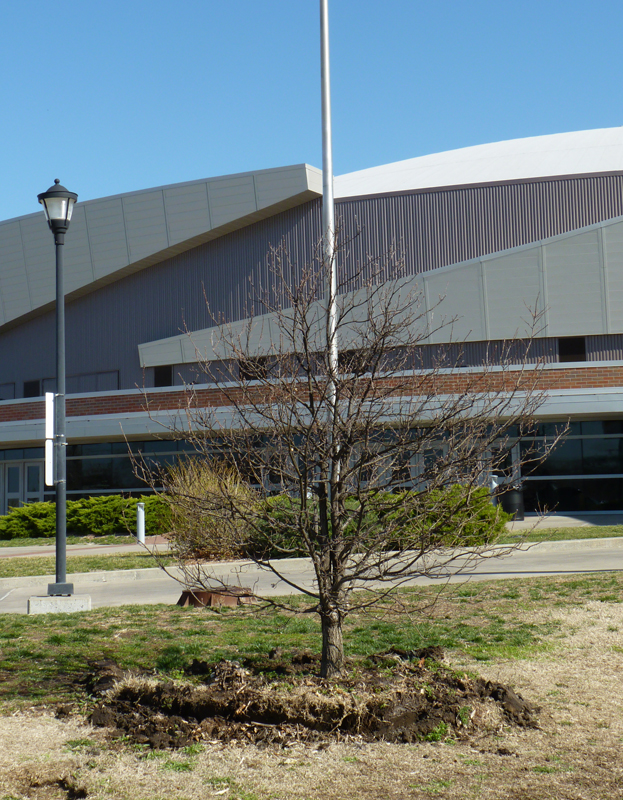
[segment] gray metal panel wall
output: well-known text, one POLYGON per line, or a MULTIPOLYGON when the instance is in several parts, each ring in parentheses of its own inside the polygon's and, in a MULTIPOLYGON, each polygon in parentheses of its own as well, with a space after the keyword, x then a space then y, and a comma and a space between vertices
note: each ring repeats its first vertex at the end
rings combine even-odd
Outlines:
POLYGON ((401 247, 408 272, 412 274, 453 264, 543 239, 623 215, 623 175, 608 175, 512 183, 451 189, 419 191, 409 194, 342 200, 338 202, 338 215, 342 220, 344 231, 351 236, 359 229, 359 236, 354 239, 350 247, 353 258, 362 261, 368 253, 381 253, 396 245, 401 247))
MULTIPOLYGON (((119 371, 120 389, 142 385, 143 378, 138 359, 137 344, 207 327, 213 323, 205 305, 204 293, 214 314, 233 321, 247 315, 250 280, 257 289, 269 291, 272 285, 267 256, 268 248, 283 243, 297 266, 313 260, 320 233, 320 201, 311 201, 171 258, 67 304, 67 374, 119 371)), ((417 192, 403 195, 341 200, 338 204, 338 217, 343 219, 344 234, 349 237, 360 231, 349 246, 350 262, 363 261, 367 255, 384 253, 394 242, 402 247, 407 272, 413 274, 546 238, 623 214, 623 175, 611 175, 417 192)), ((47 378, 54 374, 54 314, 49 312, 0 335, 0 384, 16 383, 16 397, 22 397, 23 381, 47 378)))
MULTIPOLYGON (((139 343, 178 334, 184 331, 208 327, 213 322, 205 300, 214 313, 235 320, 246 316, 251 282, 259 291, 268 290, 272 284, 267 255, 270 247, 284 243, 293 260, 300 265, 313 257, 320 230, 320 206, 316 200, 188 251, 68 303, 66 312, 67 372, 73 374, 119 371, 119 388, 124 389, 143 385, 143 375, 139 364, 137 347, 139 343)), ((48 312, 0 335, 0 384, 16 382, 16 397, 23 397, 23 381, 48 378, 54 374, 54 312, 48 312)), ((152 378, 151 373, 145 377, 147 386, 152 378)))
POLYGON ((586 355, 587 361, 600 361, 623 360, 623 335, 619 334, 613 334, 611 335, 599 335, 586 337, 586 355))

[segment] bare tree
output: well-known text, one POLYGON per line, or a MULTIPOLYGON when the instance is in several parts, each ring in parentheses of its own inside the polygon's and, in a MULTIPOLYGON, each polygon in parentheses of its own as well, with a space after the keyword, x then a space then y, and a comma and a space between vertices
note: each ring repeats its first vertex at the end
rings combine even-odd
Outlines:
MULTIPOLYGON (((483 493, 487 495, 492 473, 505 473, 507 485, 517 478, 517 457, 511 465, 511 452, 528 433, 544 394, 539 390, 540 365, 528 363, 531 342, 538 319, 531 319, 531 332, 515 341, 491 343, 488 359, 477 369, 461 369, 462 344, 430 345, 432 335, 454 323, 443 318, 443 299, 433 309, 425 307, 416 279, 404 275, 402 262, 395 251, 352 268, 344 251, 337 307, 338 370, 334 370, 327 354, 329 333, 323 301, 326 268, 321 255, 303 269, 291 262, 283 246, 270 252, 274 284, 263 291, 253 290, 253 304, 244 323, 216 324, 208 348, 197 348, 198 367, 221 392, 218 404, 210 406, 200 390, 187 387, 187 405, 174 432, 192 443, 193 455, 203 463, 225 462, 228 466, 198 492, 180 486, 178 474, 165 470, 147 477, 198 518, 206 519, 206 537, 216 524, 229 544, 237 537, 239 552, 308 597, 311 602, 299 611, 319 614, 322 628, 322 676, 334 676, 344 668, 343 621, 354 609, 377 605, 397 587, 420 575, 448 576, 469 570, 481 559, 506 552, 495 548, 496 511, 483 521, 483 493), (303 554, 310 558, 315 580, 311 590, 283 574, 281 558, 303 554), (253 490, 240 492, 240 480, 253 490), (233 467, 239 480, 230 479, 233 467)), ((183 558, 184 580, 197 588, 211 588, 210 565, 183 558)))

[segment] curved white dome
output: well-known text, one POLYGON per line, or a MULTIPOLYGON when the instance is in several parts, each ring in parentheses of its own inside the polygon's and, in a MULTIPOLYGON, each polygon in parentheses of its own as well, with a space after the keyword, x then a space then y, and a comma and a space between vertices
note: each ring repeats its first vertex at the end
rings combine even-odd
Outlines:
POLYGON ((426 188, 485 183, 530 178, 623 171, 623 127, 617 127, 525 138, 474 146, 428 155, 349 173, 335 178, 335 197, 342 197, 404 191, 426 188))

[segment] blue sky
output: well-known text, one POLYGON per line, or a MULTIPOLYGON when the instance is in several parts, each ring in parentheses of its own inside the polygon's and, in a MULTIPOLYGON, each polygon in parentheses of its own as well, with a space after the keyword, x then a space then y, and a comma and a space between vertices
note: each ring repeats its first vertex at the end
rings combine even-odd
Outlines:
MULTIPOLYGON (((0 220, 39 210, 35 197, 57 178, 83 200, 175 182, 304 162, 321 167, 318 0, 179 0, 175 4, 161 0, 84 0, 60 5, 40 0, 23 0, 3 7, 0 32, 3 193, 0 199, 0 220)), ((610 1, 526 0, 522 2, 387 0, 330 0, 334 160, 336 174, 448 149, 511 138, 623 124, 623 50, 620 41, 623 24, 623 4, 610 1)))

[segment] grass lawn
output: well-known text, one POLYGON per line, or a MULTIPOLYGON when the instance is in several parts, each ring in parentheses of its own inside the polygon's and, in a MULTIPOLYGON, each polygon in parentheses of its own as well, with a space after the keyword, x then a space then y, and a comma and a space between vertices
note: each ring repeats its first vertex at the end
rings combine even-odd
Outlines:
MULTIPOLYGON (((154 670, 175 677, 195 658, 215 662, 223 658, 236 659, 264 656, 275 647, 320 650, 321 638, 317 615, 298 616, 282 611, 241 609, 222 611, 164 606, 105 608, 79 614, 35 616, 0 615, 0 708, 7 712, 20 707, 86 700, 83 682, 91 661, 113 658, 123 669, 154 670)), ((368 611, 350 615, 345 624, 345 646, 348 657, 359 660, 393 646, 409 649, 435 645, 464 653, 480 661, 521 658, 546 652, 566 634, 555 620, 537 622, 538 611, 560 605, 567 609, 587 601, 620 602, 623 597, 623 574, 599 573, 585 576, 536 578, 450 586, 436 600, 431 613, 423 611, 437 595, 434 588, 426 587, 400 592, 402 614, 396 605, 380 614, 368 611)), ((303 601, 298 598, 288 598, 295 606, 303 601)))
MULTIPOLYGON (((122 535, 110 535, 98 537, 89 536, 67 535, 67 544, 123 545, 136 543, 136 539, 134 536, 122 535)), ((0 540, 0 547, 24 547, 22 546, 34 547, 47 545, 54 546, 55 542, 55 537, 41 537, 37 538, 19 538, 7 540, 0 540)))
POLYGON ((589 539, 619 537, 623 537, 623 525, 608 525, 600 526, 594 526, 559 528, 546 528, 527 531, 507 532, 500 539, 500 543, 512 543, 521 541, 534 542, 589 539))

